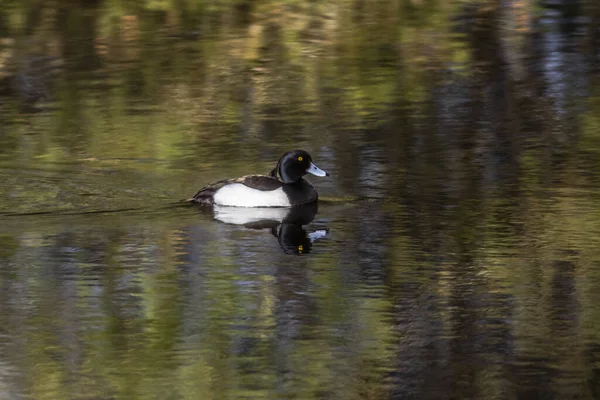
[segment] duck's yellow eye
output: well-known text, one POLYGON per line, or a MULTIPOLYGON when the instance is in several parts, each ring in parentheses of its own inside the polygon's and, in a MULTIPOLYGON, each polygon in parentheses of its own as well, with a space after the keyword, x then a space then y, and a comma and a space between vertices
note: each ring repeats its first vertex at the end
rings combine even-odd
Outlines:
POLYGON ((297 161, 303 161, 303 157, 301 156, 300 155, 297 159, 299 160, 297 161))

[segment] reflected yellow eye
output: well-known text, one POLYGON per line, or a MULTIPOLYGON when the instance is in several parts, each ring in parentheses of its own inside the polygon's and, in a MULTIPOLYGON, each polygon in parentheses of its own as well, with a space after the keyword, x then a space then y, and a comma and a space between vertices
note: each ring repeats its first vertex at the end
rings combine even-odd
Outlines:
POLYGON ((297 161, 303 161, 303 157, 301 156, 300 155, 297 159, 299 160, 297 161))

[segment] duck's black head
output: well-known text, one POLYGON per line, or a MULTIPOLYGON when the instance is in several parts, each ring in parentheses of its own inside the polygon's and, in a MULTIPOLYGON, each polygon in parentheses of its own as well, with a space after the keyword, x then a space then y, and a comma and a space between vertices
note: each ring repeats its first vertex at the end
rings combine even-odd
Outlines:
POLYGON ((276 167, 270 172, 270 176, 275 177, 279 176, 280 180, 286 183, 291 183, 299 181, 305 174, 310 173, 316 176, 329 176, 329 174, 322 170, 312 163, 312 158, 309 153, 303 150, 294 150, 286 153, 281 157, 276 167))

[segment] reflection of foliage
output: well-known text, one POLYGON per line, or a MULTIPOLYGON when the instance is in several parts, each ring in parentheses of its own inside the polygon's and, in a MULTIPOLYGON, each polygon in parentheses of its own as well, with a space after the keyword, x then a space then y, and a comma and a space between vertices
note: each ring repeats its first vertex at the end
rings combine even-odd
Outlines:
MULTIPOLYGON (((256 125, 250 116, 263 115, 268 121, 265 134, 269 137, 269 124, 284 132, 298 131, 309 116, 326 115, 333 104, 324 109, 317 102, 329 92, 336 93, 337 110, 345 110, 337 118, 350 119, 352 124, 368 124, 394 99, 399 64, 405 65, 403 96, 409 101, 422 101, 425 94, 422 83, 431 60, 464 60, 464 55, 456 55, 456 41, 450 33, 450 19, 458 8, 445 2, 425 2, 422 6, 411 2, 379 1, 373 4, 343 0, 331 3, 279 2, 254 3, 247 1, 216 2, 151 0, 143 4, 115 1, 65 6, 61 2, 40 4, 13 2, 0 8, 10 23, 9 34, 23 37, 17 46, 24 46, 18 57, 29 57, 27 48, 60 58, 65 66, 64 78, 49 98, 58 100, 65 112, 58 129, 65 145, 94 157, 104 156, 85 143, 123 141, 120 131, 97 125, 105 107, 111 124, 121 125, 117 116, 133 112, 147 112, 144 107, 159 106, 154 112, 170 112, 164 118, 174 117, 168 135, 163 127, 155 131, 165 132, 162 138, 134 135, 135 129, 128 129, 128 141, 139 150, 148 142, 165 149, 168 157, 182 157, 180 145, 197 137, 207 147, 229 145, 239 133, 240 122, 252 136, 265 129, 256 125), (80 69, 98 68, 102 81, 89 81, 80 69), (104 138, 95 138, 97 132, 103 132, 104 138), (72 80, 84 80, 86 84, 78 84, 72 80)), ((129 151, 127 145, 112 148, 123 153, 129 151)), ((144 156, 157 155, 154 150, 144 156)), ((282 149, 290 144, 280 143, 282 149)))
POLYGON ((0 235, 0 259, 7 259, 15 254, 19 246, 19 241, 11 235, 0 235))
POLYGON ((0 237, 0 268, 3 332, 16 342, 7 359, 28 374, 13 384, 36 398, 204 398, 277 397, 281 394, 306 398, 388 398, 393 384, 438 398, 440 387, 475 397, 503 397, 515 383, 513 365, 552 356, 552 367, 584 379, 585 346, 598 341, 597 182, 598 161, 599 97, 591 96, 583 111, 571 86, 560 103, 547 94, 552 83, 526 63, 522 51, 539 63, 534 40, 527 36, 534 2, 507 2, 518 11, 515 31, 508 35, 500 22, 512 13, 495 1, 377 1, 341 0, 332 2, 149 0, 145 2, 108 0, 95 2, 3 2, 0 8, 0 35, 11 37, 0 47, 0 78, 33 74, 23 67, 32 56, 47 55, 61 68, 46 78, 52 82, 43 112, 19 115, 19 106, 0 103, 0 150, 2 173, 2 210, 23 211, 123 207, 159 203, 214 178, 271 168, 262 162, 292 146, 332 149, 327 160, 338 169, 342 189, 363 185, 367 195, 380 188, 385 196, 374 212, 368 205, 334 220, 338 235, 330 253, 311 252, 311 257, 281 259, 255 251, 265 244, 247 231, 228 231, 205 221, 195 223, 198 215, 154 216, 149 211, 133 221, 80 215, 67 221, 20 223, 0 237))

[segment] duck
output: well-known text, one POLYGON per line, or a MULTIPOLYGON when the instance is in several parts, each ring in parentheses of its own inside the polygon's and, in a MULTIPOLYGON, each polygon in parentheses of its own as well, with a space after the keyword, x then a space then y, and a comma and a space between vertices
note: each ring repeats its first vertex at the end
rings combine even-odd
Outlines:
POLYGON ((308 173, 319 177, 325 177, 330 175, 315 165, 310 154, 303 150, 291 150, 282 155, 274 169, 267 175, 248 175, 237 178, 222 180, 208 185, 202 188, 188 201, 197 204, 238 207, 293 207, 318 201, 318 193, 314 186, 302 177, 308 173))

